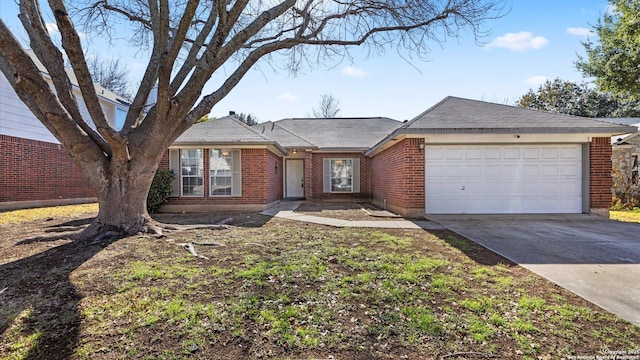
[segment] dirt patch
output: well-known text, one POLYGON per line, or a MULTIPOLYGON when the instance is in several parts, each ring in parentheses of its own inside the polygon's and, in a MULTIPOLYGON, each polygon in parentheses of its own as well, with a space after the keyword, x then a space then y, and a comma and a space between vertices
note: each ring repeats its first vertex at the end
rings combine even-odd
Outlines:
POLYGON ((374 205, 365 203, 337 203, 315 202, 305 201, 296 210, 297 213, 322 217, 356 221, 362 220, 373 221, 385 221, 397 219, 397 215, 388 212, 374 205), (392 216, 385 216, 385 212, 391 215, 392 216))

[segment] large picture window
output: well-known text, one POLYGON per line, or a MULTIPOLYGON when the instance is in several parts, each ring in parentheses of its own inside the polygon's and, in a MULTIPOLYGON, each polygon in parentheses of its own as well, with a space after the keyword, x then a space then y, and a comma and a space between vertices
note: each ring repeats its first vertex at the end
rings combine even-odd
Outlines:
POLYGON ((323 188, 324 192, 339 193, 356 193, 360 192, 360 162, 358 158, 338 158, 330 159, 326 158, 323 162, 323 188))
POLYGON ((211 196, 231 196, 232 194, 233 156, 233 151, 222 149, 210 149, 209 152, 210 184, 210 192, 211 196))
POLYGON ((181 172, 182 196, 204 196, 203 179, 203 149, 187 149, 181 151, 181 164, 180 169, 181 172))

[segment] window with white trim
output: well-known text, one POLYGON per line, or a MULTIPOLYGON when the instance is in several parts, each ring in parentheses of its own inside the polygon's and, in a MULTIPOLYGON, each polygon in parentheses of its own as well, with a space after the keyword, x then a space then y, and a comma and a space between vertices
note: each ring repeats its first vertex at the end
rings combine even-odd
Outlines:
POLYGON ((171 185, 171 196, 183 196, 187 197, 204 196, 204 174, 209 172, 209 190, 207 196, 242 196, 241 149, 171 149, 169 153, 169 168, 177 175, 171 185), (209 153, 209 159, 208 168, 204 168, 203 158, 205 150, 209 153))
POLYGON ((210 149, 209 152, 210 187, 210 196, 231 196, 232 194, 233 157, 233 152, 227 149, 210 149))
POLYGON ((180 151, 181 196, 204 196, 203 177, 204 168, 203 163, 203 149, 184 149, 180 151))
POLYGON ((323 160, 323 191, 333 193, 356 193, 360 192, 360 159, 356 158, 335 158, 331 159, 327 158, 323 160))

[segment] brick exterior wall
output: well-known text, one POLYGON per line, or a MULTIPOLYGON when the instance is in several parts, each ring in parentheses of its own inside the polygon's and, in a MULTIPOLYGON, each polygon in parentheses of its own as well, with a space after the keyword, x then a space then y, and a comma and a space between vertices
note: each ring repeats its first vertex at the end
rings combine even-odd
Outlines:
POLYGON ((371 161, 371 174, 374 204, 381 206, 406 216, 423 216, 425 205, 425 159, 424 151, 419 149, 419 144, 423 139, 404 139, 373 157, 371 161))
POLYGON ((283 197, 284 178, 283 173, 284 169, 283 164, 283 159, 269 151, 267 151, 267 162, 265 172, 266 172, 265 177, 269 179, 266 185, 267 189, 266 202, 269 203, 281 200, 283 197))
POLYGON ((612 148, 610 138, 606 137, 601 137, 597 138, 593 138, 590 144, 589 150, 590 154, 590 182, 589 186, 590 196, 590 208, 595 209, 608 209, 612 204, 612 188, 613 184, 612 177, 612 148))
MULTIPOLYGON (((266 149, 241 149, 241 156, 242 196, 209 196, 209 153, 207 148, 203 152, 204 176, 204 196, 196 197, 171 197, 167 204, 167 209, 172 209, 173 206, 192 206, 206 208, 203 206, 219 206, 223 208, 231 208, 235 205, 249 206, 251 208, 263 208, 270 203, 281 200, 282 196, 283 181, 282 177, 283 166, 282 159, 266 149)), ((169 169, 169 151, 167 150, 158 167, 169 169)))
POLYGON ((307 200, 330 201, 343 201, 366 202, 370 201, 372 192, 370 166, 371 160, 360 153, 349 153, 345 152, 335 153, 318 153, 306 152, 305 157, 305 197, 307 200), (323 160, 326 158, 335 158, 339 159, 348 158, 356 158, 360 159, 360 193, 325 193, 323 187, 323 160))
POLYGON ((62 145, 4 135, 0 135, 0 202, 45 201, 53 200, 94 198, 95 194, 89 186, 85 176, 74 162, 68 152, 62 145))

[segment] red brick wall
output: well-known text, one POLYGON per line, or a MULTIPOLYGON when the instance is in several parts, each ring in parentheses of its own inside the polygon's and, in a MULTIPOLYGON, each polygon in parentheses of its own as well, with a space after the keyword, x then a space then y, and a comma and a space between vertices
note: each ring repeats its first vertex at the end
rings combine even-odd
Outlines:
POLYGON ((89 187, 85 176, 74 162, 68 152, 62 145, 4 135, 0 135, 0 202, 51 200, 85 198, 95 197, 93 190, 89 187))
POLYGON ((612 204, 612 160, 612 148, 610 138, 606 137, 601 137, 597 138, 593 138, 589 148, 590 154, 590 208, 597 209, 608 209, 612 204))
POLYGON ((371 163, 371 174, 373 194, 373 199, 376 204, 387 204, 389 208, 396 208, 397 211, 403 209, 416 209, 424 214, 425 200, 425 175, 424 171, 425 165, 424 151, 419 149, 419 144, 423 139, 404 139, 373 157, 371 163))
POLYGON ((305 159, 305 197, 309 200, 334 201, 368 201, 371 197, 371 186, 370 159, 359 153, 315 153, 307 152, 305 159), (326 158, 356 158, 360 159, 360 193, 323 193, 323 160, 326 158))
POLYGON ((267 151, 267 160, 265 172, 265 176, 270 180, 266 183, 267 189, 267 193, 266 202, 268 203, 280 200, 283 198, 283 173, 284 169, 283 164, 283 159, 269 151, 267 151))
MULTIPOLYGON (((282 159, 266 149, 242 149, 241 158, 242 169, 241 173, 242 179, 242 196, 209 196, 209 156, 208 149, 204 149, 203 153, 204 163, 204 196, 198 197, 173 197, 169 199, 168 205, 247 205, 266 204, 282 199, 282 189, 283 185, 282 181, 282 159)), ((169 168, 168 150, 160 163, 160 168, 169 168)))

